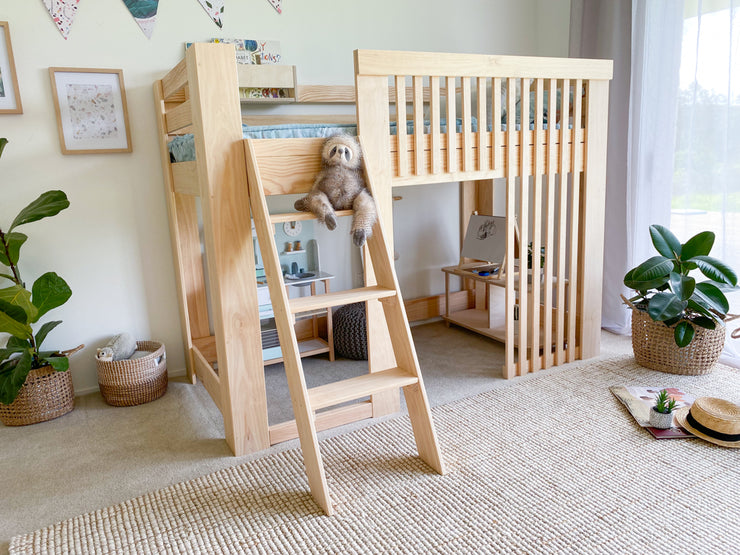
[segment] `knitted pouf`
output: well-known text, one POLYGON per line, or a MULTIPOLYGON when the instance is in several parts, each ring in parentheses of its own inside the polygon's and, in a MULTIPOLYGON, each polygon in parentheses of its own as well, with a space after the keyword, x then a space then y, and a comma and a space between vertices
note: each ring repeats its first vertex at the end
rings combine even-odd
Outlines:
POLYGON ((356 360, 367 360, 367 342, 366 323, 365 302, 360 302, 342 306, 333 312, 333 337, 335 353, 341 357, 356 360))

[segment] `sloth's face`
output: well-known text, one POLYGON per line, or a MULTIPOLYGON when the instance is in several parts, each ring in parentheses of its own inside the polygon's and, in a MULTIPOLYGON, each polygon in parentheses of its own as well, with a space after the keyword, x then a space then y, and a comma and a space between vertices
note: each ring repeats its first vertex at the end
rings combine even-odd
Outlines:
POLYGON ((323 150, 323 157, 326 164, 334 166, 338 165, 351 168, 359 167, 360 159, 360 148, 356 141, 351 137, 343 137, 330 139, 326 143, 323 150))

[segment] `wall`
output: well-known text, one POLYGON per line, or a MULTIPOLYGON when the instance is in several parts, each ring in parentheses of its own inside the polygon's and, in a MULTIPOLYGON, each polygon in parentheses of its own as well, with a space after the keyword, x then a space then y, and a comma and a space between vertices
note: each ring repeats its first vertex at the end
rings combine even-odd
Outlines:
MULTIPOLYGON (((285 63, 297 65, 301 83, 353 84, 352 49, 365 48, 533 55, 567 55, 567 0, 470 0, 464 10, 444 0, 408 1, 377 0, 373 2, 286 1, 281 16, 265 0, 226 2, 223 29, 218 29, 195 0, 163 0, 159 7, 158 21, 151 40, 146 39, 120 0, 82 2, 68 41, 61 37, 41 2, 5 2, 0 18, 9 21, 24 115, 0 115, 1 135, 11 140, 0 162, 0 226, 7 226, 17 211, 46 190, 59 187, 69 195, 71 207, 57 216, 25 227, 29 240, 23 248, 21 266, 27 282, 52 269, 65 278, 73 290, 71 301, 48 316, 65 322, 50 334, 47 347, 66 348, 83 342, 88 346, 73 359, 73 379, 78 393, 97 388, 93 352, 113 334, 126 330, 141 338, 156 338, 166 343, 171 374, 183 372, 184 362, 152 97, 152 83, 182 58, 184 42, 219 37, 263 38, 280 40, 285 63), (59 146, 48 71, 49 66, 123 68, 134 151, 129 154, 62 155, 59 146)), ((457 213, 448 207, 457 202, 457 186, 452 184, 402 190, 396 213, 398 267, 406 299, 442 291, 440 266, 457 260, 457 213), (446 207, 443 217, 428 218, 427 214, 440 214, 439 207, 446 207)))

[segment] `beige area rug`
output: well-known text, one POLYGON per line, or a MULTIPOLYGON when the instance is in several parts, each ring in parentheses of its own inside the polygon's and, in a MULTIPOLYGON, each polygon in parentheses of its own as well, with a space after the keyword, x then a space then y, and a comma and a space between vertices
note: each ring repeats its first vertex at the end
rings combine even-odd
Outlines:
POLYGON ((138 554, 339 553, 736 553, 740 542, 740 450, 726 449, 695 439, 655 440, 637 425, 607 389, 611 385, 677 386, 695 395, 721 396, 740 403, 740 372, 720 365, 710 375, 695 377, 675 376, 641 369, 627 356, 582 363, 516 380, 501 388, 434 409, 434 418, 450 473, 439 477, 417 459, 408 418, 402 416, 323 441, 321 445, 337 516, 323 517, 308 494, 300 450, 288 450, 173 486, 12 539, 10 553, 134 553, 138 554))

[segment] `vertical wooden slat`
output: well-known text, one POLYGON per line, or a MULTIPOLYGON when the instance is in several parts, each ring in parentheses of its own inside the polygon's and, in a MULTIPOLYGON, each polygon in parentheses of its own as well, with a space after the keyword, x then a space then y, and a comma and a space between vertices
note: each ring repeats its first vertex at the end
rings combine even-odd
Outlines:
POLYGON ((582 80, 576 79, 573 96, 574 100, 571 153, 572 157, 572 188, 570 206, 570 247, 569 251, 570 261, 569 270, 567 344, 567 360, 572 361, 576 359, 576 323, 578 282, 579 236, 580 186, 581 173, 575 169, 580 165, 582 154, 580 143, 582 133, 581 126, 582 102, 582 80))
POLYGON ((426 173, 426 166, 424 162, 424 155, 425 151, 424 144, 424 115, 423 84, 423 77, 419 76, 413 76, 413 98, 414 120, 415 167, 415 175, 421 175, 426 173))
POLYGON ((237 456, 264 449, 269 446, 265 383, 260 340, 260 333, 256 280, 244 278, 255 275, 255 270, 245 158, 242 142, 241 116, 237 77, 234 67, 234 47, 215 44, 195 43, 187 50, 186 61, 193 113, 193 123, 201 198, 213 318, 221 388, 221 405, 227 442, 237 456))
POLYGON ((477 170, 484 171, 488 169, 490 157, 487 151, 489 143, 489 134, 487 128, 486 88, 487 80, 485 77, 477 77, 477 110, 478 150, 478 163, 477 170))
POLYGON ((564 349, 566 312, 565 299, 565 281, 567 277, 566 267, 567 231, 567 217, 568 177, 566 168, 568 164, 568 144, 569 96, 570 80, 565 78, 562 82, 561 95, 560 128, 560 150, 558 163, 559 167, 559 195, 558 230, 557 305, 557 318, 556 339, 557 343, 555 356, 556 364, 560 365, 566 362, 564 349))
MULTIPOLYGON (((528 267, 527 256, 529 241, 529 213, 530 209, 529 190, 529 176, 531 168, 531 156, 527 139, 529 128, 529 109, 530 103, 528 79, 520 79, 520 124, 519 128, 520 148, 520 199, 519 220, 520 238, 519 249, 520 259, 519 272, 520 276, 519 283, 519 352, 517 368, 519 376, 529 372, 528 351, 528 315, 529 304, 528 267)), ((532 277, 532 289, 539 285, 532 277)))
POLYGON ((492 89, 492 127, 491 131, 492 137, 492 160, 491 158, 492 169, 501 169, 501 119, 502 115, 501 98, 501 78, 494 78, 492 89))
POLYGON ((409 175, 409 164, 407 146, 407 128, 406 124, 407 120, 406 99, 406 80, 405 76, 395 76, 396 108, 397 137, 398 143, 397 155, 398 159, 398 175, 404 177, 409 175))
POLYGON ((446 115, 447 147, 448 160, 447 168, 449 173, 458 171, 456 143, 456 102, 455 77, 447 76, 446 81, 447 108, 446 115))
POLYGON ((579 288, 580 304, 583 308, 580 325, 580 355, 582 359, 598 356, 600 349, 603 265, 606 165, 606 151, 609 86, 608 80, 590 80, 587 87, 586 112, 585 156, 581 206, 581 231, 582 235, 581 254, 581 283, 579 288))
MULTIPOLYGON (((505 268, 506 278, 505 293, 505 360, 503 373, 505 378, 512 378, 516 372, 514 354, 515 327, 517 323, 514 319, 514 311, 516 300, 516 292, 514 288, 515 266, 514 251, 515 247, 516 223, 515 219, 516 185, 515 170, 517 162, 513 148, 508 148, 506 154, 506 218, 507 222, 505 268)), ((515 114, 515 79, 509 78, 507 82, 507 141, 509 145, 514 145, 516 140, 516 128, 512 121, 512 114, 515 114)))
MULTIPOLYGON (((536 79, 535 97, 534 142, 534 166, 532 214, 532 287, 531 350, 532 355, 531 369, 533 373, 539 370, 541 362, 539 354, 540 346, 540 325, 542 320, 540 316, 541 292, 540 282, 541 268, 541 259, 540 255, 542 243, 542 201, 543 151, 541 147, 543 136, 543 100, 544 88, 542 79, 536 79)), ((545 281, 545 288, 549 285, 545 281)))
POLYGON ((545 195, 546 209, 545 236, 545 254, 543 304, 543 368, 549 368, 553 365, 552 340, 553 291, 552 280, 554 273, 555 251, 554 253, 555 193, 555 180, 557 169, 555 142, 556 142, 556 110, 557 80, 550 79, 548 85, 548 119, 546 159, 546 170, 547 174, 545 195))
POLYGON ((473 151, 472 128, 471 105, 471 83, 469 77, 461 77, 462 91, 462 131, 463 139, 462 143, 463 147, 463 171, 473 171, 473 151))
POLYGON ((440 127, 440 84, 438 76, 430 76, 430 106, 431 160, 432 174, 442 173, 441 152, 440 127))

